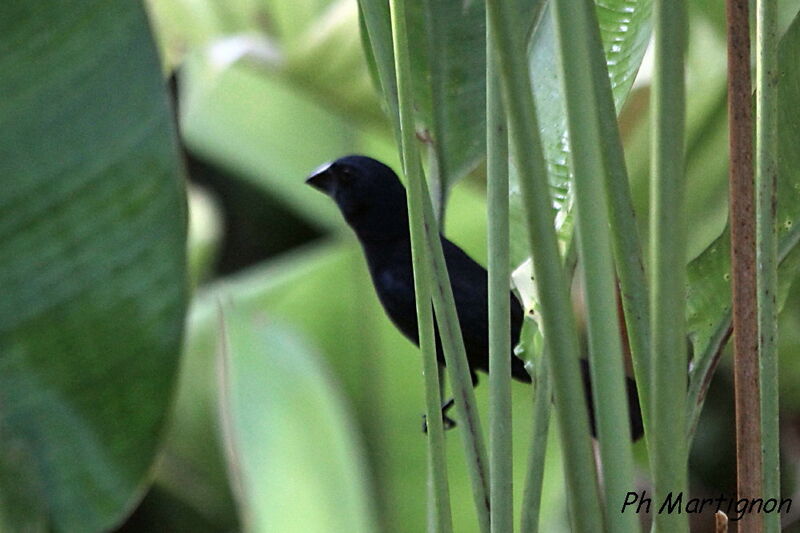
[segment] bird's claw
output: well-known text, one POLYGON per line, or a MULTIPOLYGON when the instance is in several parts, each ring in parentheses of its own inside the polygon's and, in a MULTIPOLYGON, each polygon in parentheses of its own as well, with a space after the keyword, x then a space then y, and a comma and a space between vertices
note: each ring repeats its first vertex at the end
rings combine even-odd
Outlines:
MULTIPOLYGON (((443 430, 448 430, 453 428, 457 425, 455 421, 447 415, 447 412, 453 407, 455 399, 451 398, 442 405, 441 410, 442 419, 443 425, 443 430)), ((427 415, 423 414, 422 416, 423 420, 422 429, 424 434, 428 434, 427 415)))

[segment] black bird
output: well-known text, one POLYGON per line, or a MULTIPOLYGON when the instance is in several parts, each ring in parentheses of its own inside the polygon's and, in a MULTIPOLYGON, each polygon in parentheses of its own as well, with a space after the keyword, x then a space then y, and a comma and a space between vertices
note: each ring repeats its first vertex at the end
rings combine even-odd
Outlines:
MULTIPOLYGON (((419 344, 410 238, 405 189, 396 174, 386 165, 370 157, 350 155, 320 167, 305 182, 323 192, 334 200, 361 244, 378 297, 390 319, 406 337, 419 344)), ((474 385, 478 382, 476 370, 488 372, 488 304, 487 271, 447 238, 441 236, 442 247, 451 282, 458 316, 474 385)), ((643 433, 635 382, 628 377, 628 398, 631 411, 632 434, 636 439, 643 433)), ((516 297, 510 292, 510 315, 512 347, 518 343, 524 315, 523 310, 516 297)), ((532 381, 522 361, 510 353, 512 377, 523 382, 532 381)), ((582 359, 582 374, 588 402, 593 434, 595 430, 588 364, 582 359)), ((437 359, 441 365, 446 364, 437 330, 436 337, 437 359)), ((453 403, 447 402, 445 409, 453 403)))

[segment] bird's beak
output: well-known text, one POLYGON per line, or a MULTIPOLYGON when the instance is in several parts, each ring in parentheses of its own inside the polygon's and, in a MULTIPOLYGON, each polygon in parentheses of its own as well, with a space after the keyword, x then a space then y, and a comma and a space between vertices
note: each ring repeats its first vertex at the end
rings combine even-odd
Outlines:
POLYGON ((334 183, 334 176, 332 170, 332 163, 329 162, 322 165, 315 170, 306 180, 306 184, 307 184, 327 194, 331 194, 334 183))

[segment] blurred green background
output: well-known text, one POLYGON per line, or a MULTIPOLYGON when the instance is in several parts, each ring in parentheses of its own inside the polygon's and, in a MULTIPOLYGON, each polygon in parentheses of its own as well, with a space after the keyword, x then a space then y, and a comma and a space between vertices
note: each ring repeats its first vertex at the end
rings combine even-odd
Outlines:
MULTIPOLYGON (((256 266, 217 280, 212 266, 195 264, 195 268, 209 270, 193 305, 178 420, 199 418, 197 395, 214 395, 193 372, 207 372, 211 364, 216 302, 230 300, 303 336, 309 348, 325 360, 355 421, 356 439, 362 443, 367 474, 365 482, 381 530, 421 532, 426 524, 425 441, 418 428, 424 406, 419 356, 415 347, 396 332, 378 306, 357 243, 329 201, 306 190, 301 181, 317 164, 348 153, 365 153, 400 168, 389 121, 381 111, 380 92, 371 81, 360 43, 356 2, 204 2, 207 11, 195 9, 197 3, 160 1, 149 4, 167 65, 175 66, 182 60, 181 126, 188 150, 225 173, 225 185, 263 195, 281 211, 255 231, 227 228, 221 232, 247 231, 252 240, 237 252, 302 232, 305 238, 286 250, 267 250, 256 266)), ((723 12, 717 3, 698 1, 692 3, 688 81, 689 90, 689 201, 690 231, 689 260, 696 258, 722 233, 727 218, 725 72, 723 12)), ((734 479, 731 380, 726 358, 715 386, 699 430, 693 457, 693 490, 700 494, 733 493, 734 479)), ((445 226, 448 236, 486 265, 484 184, 481 165, 452 189, 445 226)), ((621 115, 633 191, 640 221, 646 221, 648 162, 647 100, 649 79, 645 72, 639 79, 621 115)), ((797 330, 799 293, 787 304, 781 327, 786 440, 795 433, 793 389, 799 345, 791 332, 797 330)), ((551 432, 544 492, 542 531, 554 532, 568 530, 556 432, 551 432)), ((447 439, 455 531, 477 531, 460 443, 451 433, 447 439)), ((530 424, 531 389, 514 383, 515 499, 519 507, 530 424)), ((175 426, 164 463, 188 459, 194 463, 208 461, 208 454, 191 455, 192 429, 175 426)), ((786 29, 800 5, 782 1, 782 31, 786 29)), ((241 205, 223 206, 216 196, 217 218, 228 219, 241 205)), ((790 445, 785 453, 789 488, 796 459, 790 445)), ((227 244, 223 243, 211 265, 229 265, 227 244)), ((486 408, 486 384, 477 388, 479 404, 486 408)), ((266 218, 270 209, 264 204, 251 208, 266 218)), ((700 531, 710 526, 709 516, 693 525, 700 531)), ((166 476, 157 478, 164 486, 175 482, 166 476)), ((185 489, 172 485, 174 492, 185 495, 185 489)), ((646 240, 646 224, 639 228, 646 240)))
MULTIPOLYGON (((0 529, 12 531, 355 531, 420 532, 427 526, 426 440, 421 428, 424 400, 419 351, 388 322, 374 294, 359 246, 330 201, 304 185, 304 178, 319 164, 349 153, 365 153, 399 169, 393 131, 363 49, 357 0, 149 0, 144 11, 136 7, 101 8, 93 1, 64 18, 64 2, 52 0, 0 7, 0 64, 18 73, 0 83, 16 97, 0 107, 0 124, 12 125, 17 132, 0 145, 3 175, 22 175, 0 198, 11 210, 0 219, 3 284, 14 288, 1 309, 0 376, 0 529), (60 270, 42 266, 51 256, 25 256, 34 243, 51 243, 55 257, 74 257, 70 243, 59 248, 65 231, 77 231, 74 247, 94 232, 116 234, 114 250, 92 249, 94 255, 60 270), (71 158, 61 144, 77 133, 97 140, 103 171, 81 169, 92 152, 71 158), (78 209, 37 192, 37 176, 66 176, 78 209), (71 294, 99 294, 110 301, 122 293, 131 316, 112 314, 113 304, 99 305, 89 321, 79 299, 64 304, 71 294), (101 27, 110 43, 98 43, 96 57, 75 57, 101 27), (130 188, 119 176, 151 174, 154 168, 165 179, 130 188), (33 302, 55 312, 48 320, 18 318, 33 302), (30 264, 40 279, 67 279, 24 292, 30 264), (81 184, 87 172, 114 190, 86 193, 81 184), (151 335, 164 352, 148 353, 128 341, 151 335), (147 258, 128 249, 142 235, 152 236, 147 258), (62 355, 66 370, 31 354, 43 352, 62 355), (46 212, 59 214, 44 226, 24 222, 46 212), (189 214, 184 213, 183 172, 174 162, 184 160, 189 214), (179 351, 181 306, 187 306, 184 337, 179 351), (52 124, 65 125, 64 139, 52 140, 52 124), (31 109, 42 110, 27 132, 23 126, 31 109), (178 259, 188 230, 188 266, 178 259), (64 100, 59 91, 70 82, 76 90, 64 100), (128 268, 106 264, 109 253, 128 268), (177 283, 186 267, 189 286, 177 283), (178 128, 169 121, 171 100, 178 128)), ((720 2, 693 0, 691 10, 688 86, 689 261, 699 257, 722 233, 726 223, 726 133, 724 37, 720 2)), ((733 429, 729 358, 723 359, 696 436, 692 462, 692 494, 734 493, 733 429)), ((800 431, 800 289, 793 287, 781 317, 781 388, 785 496, 794 495, 800 431)), ((471 171, 450 190, 445 226, 448 237, 486 265, 485 184, 482 163, 464 165, 471 171)), ((648 59, 620 115, 639 222, 647 220, 648 59)), ((455 532, 478 531, 460 441, 452 432, 446 437, 455 532)), ((558 440, 551 427, 540 530, 555 533, 568 529, 558 440)), ((519 511, 531 425, 532 387, 513 384, 515 515, 519 511)), ((779 1, 784 32, 800 8, 796 0, 779 1)), ((485 375, 476 393, 485 417, 487 390, 485 375)), ((700 517, 697 532, 711 527, 710 517, 700 517)), ((633 490, 648 487, 644 475, 633 490)))

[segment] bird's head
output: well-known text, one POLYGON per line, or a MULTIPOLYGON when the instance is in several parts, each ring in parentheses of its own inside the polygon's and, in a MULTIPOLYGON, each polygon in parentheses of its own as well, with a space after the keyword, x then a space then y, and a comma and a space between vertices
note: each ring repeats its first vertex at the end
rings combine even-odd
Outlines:
POLYGON ((348 223, 362 239, 387 239, 407 234, 408 230, 405 189, 396 174, 386 165, 374 159, 365 156, 351 155, 321 166, 307 179, 306 183, 330 196, 336 203, 348 223))

